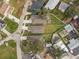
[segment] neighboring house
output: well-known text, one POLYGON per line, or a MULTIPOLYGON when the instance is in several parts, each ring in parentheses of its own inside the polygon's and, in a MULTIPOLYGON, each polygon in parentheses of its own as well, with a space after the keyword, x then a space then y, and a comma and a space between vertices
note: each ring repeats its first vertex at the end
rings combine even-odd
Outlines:
POLYGON ((5 26, 4 21, 0 20, 0 29, 4 27, 5 26))
POLYGON ((55 45, 52 45, 56 48, 59 48, 65 52, 69 52, 68 48, 66 46, 61 39, 58 34, 53 34, 52 41, 52 43, 55 45))
POLYGON ((67 11, 66 10, 70 5, 64 2, 61 2, 59 6, 59 10, 61 10, 63 12, 67 11))
MULTIPOLYGON (((32 5, 27 8, 30 9, 31 9, 33 15, 37 14, 36 13, 35 10, 41 9, 44 5, 46 1, 47 0, 32 0, 32 5)), ((29 10, 28 9, 28 11, 29 11, 29 10)))
POLYGON ((79 16, 77 15, 75 15, 71 20, 72 25, 76 28, 79 28, 79 16))
POLYGON ((75 55, 73 56, 79 55, 79 38, 75 39, 74 38, 70 40, 69 39, 69 43, 68 46, 71 54, 75 55))
POLYGON ((49 0, 47 4, 45 6, 46 9, 48 9, 52 10, 56 7, 60 0, 49 0))
POLYGON ((0 9, 0 14, 4 15, 5 12, 8 7, 8 4, 4 3, 3 3, 0 9))
POLYGON ((66 25, 62 31, 57 34, 53 34, 52 40, 52 44, 53 42, 55 49, 57 47, 66 52, 70 52, 71 54, 75 56, 78 55, 79 55, 79 36, 77 32, 76 32, 74 27, 70 24, 69 24, 67 25, 66 25), (59 35, 58 36, 58 34, 59 34, 59 35), (61 37, 61 38, 60 39, 60 37, 61 37))
POLYGON ((4 15, 11 14, 14 8, 8 4, 7 3, 3 3, 0 9, 0 14, 4 15))
POLYGON ((69 24, 64 27, 65 29, 68 33, 74 30, 74 28, 69 24))
POLYGON ((69 38, 69 43, 67 45, 71 54, 73 54, 75 56, 79 54, 79 37, 75 30, 74 31, 73 25, 72 27, 69 23, 67 26, 65 26, 66 31, 70 34, 68 34, 69 38))

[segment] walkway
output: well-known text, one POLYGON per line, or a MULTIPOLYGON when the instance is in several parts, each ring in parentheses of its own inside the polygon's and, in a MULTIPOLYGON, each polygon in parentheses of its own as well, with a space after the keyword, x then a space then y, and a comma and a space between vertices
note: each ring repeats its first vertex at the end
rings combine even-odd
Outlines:
POLYGON ((2 31, 8 35, 8 36, 12 34, 10 33, 4 28, 0 30, 2 31))

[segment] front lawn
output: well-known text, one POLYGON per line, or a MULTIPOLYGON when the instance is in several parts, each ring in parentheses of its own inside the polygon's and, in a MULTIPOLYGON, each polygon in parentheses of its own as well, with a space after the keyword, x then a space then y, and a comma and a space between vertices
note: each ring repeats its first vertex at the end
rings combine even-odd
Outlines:
POLYGON ((18 27, 18 24, 8 18, 5 18, 4 22, 7 24, 6 29, 8 31, 11 33, 15 32, 18 27))
POLYGON ((17 59, 16 52, 16 43, 14 41, 10 41, 9 40, 8 45, 7 47, 5 44, 1 46, 0 47, 0 59, 17 59), (12 44, 11 45, 11 43, 12 43, 12 44), (14 46, 13 47, 13 45, 14 45, 14 46))

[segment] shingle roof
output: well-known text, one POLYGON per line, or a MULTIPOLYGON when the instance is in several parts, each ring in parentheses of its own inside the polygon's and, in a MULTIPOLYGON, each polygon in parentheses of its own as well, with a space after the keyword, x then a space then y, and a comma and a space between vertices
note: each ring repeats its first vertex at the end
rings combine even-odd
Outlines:
POLYGON ((31 8, 32 10, 37 9, 39 9, 43 6, 44 2, 43 0, 32 0, 32 4, 31 8))
POLYGON ((73 51, 71 53, 74 55, 78 55, 79 53, 79 40, 77 39, 72 39, 68 42, 70 42, 68 45, 70 51, 73 51))

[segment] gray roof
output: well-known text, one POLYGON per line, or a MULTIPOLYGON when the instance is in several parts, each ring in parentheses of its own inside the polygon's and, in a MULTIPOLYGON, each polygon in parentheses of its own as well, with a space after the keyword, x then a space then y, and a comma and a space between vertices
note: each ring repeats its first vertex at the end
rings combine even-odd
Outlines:
POLYGON ((61 0, 49 0, 45 7, 46 8, 51 10, 54 9, 59 2, 61 0))
POLYGON ((35 33, 44 33, 44 26, 31 26, 28 28, 30 32, 35 33))
POLYGON ((69 34, 70 39, 74 38, 74 39, 78 38, 78 35, 75 31, 71 31, 69 34))
POLYGON ((36 9, 40 9, 44 4, 45 2, 44 1, 46 0, 32 0, 32 4, 31 8, 32 10, 36 9))
POLYGON ((65 11, 69 6, 70 5, 64 2, 60 2, 62 3, 59 5, 59 10, 61 10, 62 12, 66 12, 65 11))
POLYGON ((68 46, 70 49, 74 49, 75 47, 79 46, 79 40, 77 39, 73 39, 69 40, 70 43, 68 45, 68 46))
POLYGON ((70 43, 68 45, 69 49, 73 51, 73 53, 72 54, 76 56, 77 55, 79 54, 79 40, 77 39, 73 39, 69 41, 70 43))
POLYGON ((44 16, 32 15, 30 19, 32 20, 32 24, 43 24, 47 23, 47 20, 45 16, 44 16))
POLYGON ((73 49, 73 55, 75 56, 79 54, 79 46, 73 49))

